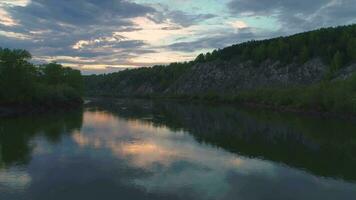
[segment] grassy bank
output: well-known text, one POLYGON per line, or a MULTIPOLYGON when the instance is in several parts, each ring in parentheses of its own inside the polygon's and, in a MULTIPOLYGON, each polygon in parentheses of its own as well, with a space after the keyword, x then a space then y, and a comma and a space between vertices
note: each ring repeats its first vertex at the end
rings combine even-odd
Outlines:
POLYGON ((167 95, 159 95, 145 96, 152 98, 164 98, 201 101, 228 103, 233 103, 256 106, 266 107, 279 110, 303 112, 332 113, 346 115, 356 115, 356 74, 355 74, 346 80, 328 81, 324 81, 320 83, 308 86, 303 86, 284 88, 264 88, 242 91, 238 93, 234 94, 223 95, 215 93, 210 93, 194 95, 177 95, 173 94, 167 95))
POLYGON ((351 80, 332 82, 323 82, 314 85, 303 87, 296 87, 285 89, 259 89, 251 91, 242 92, 234 98, 235 101, 249 103, 254 103, 263 105, 267 105, 275 107, 287 108, 305 111, 326 112, 352 114, 356 114, 356 78, 349 79, 351 80))

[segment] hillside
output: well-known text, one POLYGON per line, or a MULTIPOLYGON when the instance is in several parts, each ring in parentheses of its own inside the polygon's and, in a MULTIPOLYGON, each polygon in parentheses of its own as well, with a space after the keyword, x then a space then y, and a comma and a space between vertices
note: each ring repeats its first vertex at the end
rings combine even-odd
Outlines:
POLYGON ((155 66, 151 68, 139 68, 106 75, 94 75, 85 77, 87 95, 126 96, 195 97, 199 98, 224 99, 257 103, 297 107, 305 109, 330 110, 338 110, 342 108, 334 108, 340 99, 330 99, 334 94, 337 98, 354 95, 355 88, 352 75, 356 68, 356 24, 342 27, 325 28, 314 31, 302 33, 290 36, 258 41, 252 41, 235 45, 209 53, 200 55, 193 61, 182 63, 173 63, 167 66, 155 66), (335 89, 327 90, 324 87, 335 89))

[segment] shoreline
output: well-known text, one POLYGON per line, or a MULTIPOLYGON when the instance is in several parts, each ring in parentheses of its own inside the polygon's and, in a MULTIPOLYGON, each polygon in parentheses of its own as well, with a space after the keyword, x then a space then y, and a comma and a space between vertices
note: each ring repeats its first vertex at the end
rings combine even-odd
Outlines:
POLYGON ((308 110, 306 109, 296 108, 292 106, 278 106, 270 104, 256 103, 257 102, 240 101, 225 99, 223 97, 219 97, 216 99, 199 98, 194 96, 183 97, 161 96, 115 96, 106 95, 102 96, 88 96, 83 99, 91 99, 89 100, 98 99, 130 99, 151 100, 155 100, 164 101, 164 100, 173 101, 195 103, 220 104, 233 105, 247 108, 258 109, 263 109, 268 111, 284 113, 291 113, 318 117, 329 118, 336 118, 350 120, 356 119, 356 113, 335 112, 329 111, 321 111, 316 109, 312 109, 308 110))
POLYGON ((26 105, 20 104, 6 105, 0 105, 0 118, 15 117, 23 116, 28 115, 44 114, 46 113, 62 111, 66 111, 82 107, 84 105, 84 101, 82 99, 81 101, 69 102, 65 102, 54 104, 49 105, 43 104, 42 105, 38 104, 30 104, 26 105))

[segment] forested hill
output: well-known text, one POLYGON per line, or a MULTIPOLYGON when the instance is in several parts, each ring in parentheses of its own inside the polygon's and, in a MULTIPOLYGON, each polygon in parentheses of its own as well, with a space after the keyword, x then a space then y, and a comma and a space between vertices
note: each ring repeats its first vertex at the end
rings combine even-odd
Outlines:
POLYGON ((72 105, 80 103, 82 101, 81 97, 83 93, 83 79, 79 70, 64 67, 55 63, 45 64, 37 66, 29 62, 31 55, 30 53, 24 50, 18 50, 4 49, 0 48, 0 116, 3 111, 11 107, 20 107, 24 108, 35 107, 58 107, 72 105))
MULTIPOLYGON (((252 97, 252 91, 258 90, 279 91, 278 94, 282 93, 281 90, 293 89, 311 86, 317 90, 309 93, 319 92, 325 94, 319 86, 321 83, 334 85, 342 81, 349 80, 352 74, 356 69, 356 25, 326 28, 285 37, 281 37, 258 41, 251 41, 235 45, 200 55, 193 61, 182 63, 175 63, 165 66, 156 66, 149 68, 140 68, 104 75, 94 75, 85 77, 86 95, 133 96, 178 96, 193 97, 212 96, 217 97, 226 96, 235 97, 240 100, 243 93, 245 99, 264 103, 282 99, 289 95, 273 95, 272 96, 279 96, 279 99, 268 100, 264 97, 252 97)), ((284 100, 289 104, 291 98, 284 100)), ((291 97, 293 92, 288 91, 291 97)), ((304 88, 301 91, 308 91, 304 88)), ((307 99, 312 97, 304 97, 307 99)))
POLYGON ((314 58, 321 58, 325 64, 331 65, 335 70, 352 61, 356 60, 356 25, 352 25, 333 28, 325 28, 314 31, 302 33, 287 37, 282 37, 259 41, 251 41, 244 43, 231 46, 220 50, 216 50, 210 53, 200 55, 196 58, 196 62, 208 62, 216 60, 222 60, 226 61, 236 59, 240 61, 253 61, 257 63, 260 63, 268 59, 281 61, 283 64, 296 63, 302 64, 314 58))

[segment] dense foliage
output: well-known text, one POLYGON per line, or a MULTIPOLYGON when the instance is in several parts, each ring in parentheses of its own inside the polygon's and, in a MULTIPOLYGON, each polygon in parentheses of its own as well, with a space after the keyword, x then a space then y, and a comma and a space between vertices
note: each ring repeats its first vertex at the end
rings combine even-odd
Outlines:
POLYGON ((292 108, 300 110, 312 110, 320 112, 333 112, 356 113, 356 73, 352 77, 346 80, 342 80, 330 82, 325 81, 311 86, 289 88, 287 89, 263 89, 252 91, 243 92, 236 96, 236 100, 239 100, 247 102, 255 102, 259 104, 263 104, 281 108, 282 107, 292 108))
POLYGON ((55 63, 46 64, 38 66, 33 65, 28 61, 31 57, 30 53, 24 50, 13 50, 0 48, 0 105, 20 105, 43 106, 49 106, 63 104, 68 104, 81 101, 81 96, 83 88, 83 81, 80 71, 69 68, 67 68, 55 63))
POLYGON ((320 57, 335 70, 356 59, 356 25, 350 25, 348 26, 342 26, 334 28, 324 28, 317 30, 298 34, 291 36, 258 41, 251 41, 244 43, 235 45, 219 50, 213 51, 212 53, 202 54, 197 57, 195 61, 202 62, 206 62, 219 59, 224 60, 237 59, 243 61, 249 60, 259 62, 266 60, 266 59, 277 60, 287 63, 296 62, 303 63, 313 58, 320 57))
POLYGON ((194 64, 194 62, 186 62, 184 63, 173 63, 167 66, 163 66, 161 65, 150 68, 146 67, 144 68, 130 69, 132 70, 127 69, 123 71, 115 73, 100 75, 93 75, 85 77, 85 86, 87 95, 114 95, 128 85, 134 88, 140 87, 144 82, 146 86, 152 86, 153 91, 162 92, 172 84, 194 64))

